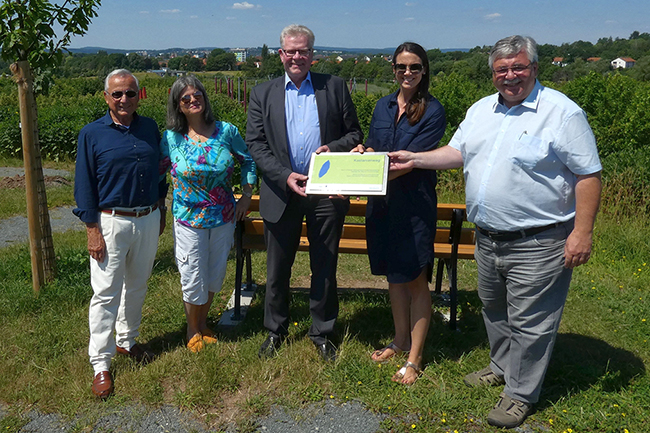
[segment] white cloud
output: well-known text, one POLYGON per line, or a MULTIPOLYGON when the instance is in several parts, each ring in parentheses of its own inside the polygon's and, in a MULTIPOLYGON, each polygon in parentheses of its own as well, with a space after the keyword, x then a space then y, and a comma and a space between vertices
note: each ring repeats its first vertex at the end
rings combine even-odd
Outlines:
POLYGON ((190 17, 191 19, 195 19, 198 18, 198 15, 191 15, 190 17))
POLYGON ((405 5, 406 6, 408 7, 415 6, 418 4, 414 2, 406 2, 405 5))
POLYGON ((148 14, 151 12, 147 11, 141 11, 138 13, 143 14, 148 14))
MULTIPOLYGON (((256 7, 257 6, 246 1, 244 1, 240 3, 234 3, 232 7, 234 9, 251 9, 256 7)), ((257 5, 258 8, 261 6, 257 5)))
POLYGON ((501 14, 499 13, 494 13, 486 15, 483 17, 487 20, 495 20, 501 17, 501 14))
POLYGON ((406 19, 405 17, 403 21, 413 21, 416 19, 413 17, 407 17, 406 19))
POLYGON ((168 9, 164 10, 160 10, 161 13, 179 13, 182 11, 179 9, 168 9))
POLYGON ((236 20, 236 17, 226 17, 226 20, 236 20))

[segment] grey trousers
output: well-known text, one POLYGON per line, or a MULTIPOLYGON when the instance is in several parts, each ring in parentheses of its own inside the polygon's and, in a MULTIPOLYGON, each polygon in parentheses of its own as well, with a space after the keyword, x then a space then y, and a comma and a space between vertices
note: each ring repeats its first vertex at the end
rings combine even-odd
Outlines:
POLYGON ((538 402, 542 385, 549 363, 558 330, 573 270, 564 268, 564 250, 566 239, 573 228, 573 220, 557 227, 527 238, 511 241, 495 241, 477 232, 477 246, 475 256, 478 267, 478 293, 483 305, 483 316, 490 345, 491 369, 497 374, 504 377, 506 383, 504 391, 510 397, 530 404, 538 402))

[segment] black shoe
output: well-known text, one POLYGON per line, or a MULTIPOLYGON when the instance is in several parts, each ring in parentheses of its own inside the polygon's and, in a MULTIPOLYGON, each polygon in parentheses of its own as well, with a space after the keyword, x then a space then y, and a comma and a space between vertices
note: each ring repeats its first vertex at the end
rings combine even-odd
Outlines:
POLYGON ((269 335, 265 341, 262 344, 259 350, 258 355, 259 359, 274 357, 277 353, 277 351, 282 344, 283 338, 279 336, 269 335))
POLYGON ((336 351, 338 350, 330 340, 327 340, 323 343, 319 343, 313 342, 317 349, 319 354, 324 361, 329 362, 335 362, 337 355, 336 351))

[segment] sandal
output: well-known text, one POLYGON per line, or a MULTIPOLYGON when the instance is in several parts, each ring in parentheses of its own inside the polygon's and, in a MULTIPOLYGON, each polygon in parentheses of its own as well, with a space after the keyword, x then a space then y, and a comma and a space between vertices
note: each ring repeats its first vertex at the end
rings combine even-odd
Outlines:
POLYGON ((411 362, 406 362, 402 368, 396 372, 391 379, 393 382, 397 382, 401 383, 405 385, 410 385, 414 384, 417 379, 422 375, 422 370, 415 364, 411 362), (406 382, 404 381, 408 368, 413 369, 416 374, 415 379, 411 382, 406 382))
POLYGON ((193 353, 197 353, 204 349, 205 345, 201 333, 196 333, 189 341, 187 344, 187 348, 193 353))
POLYGON ((212 344, 217 343, 218 339, 217 341, 216 335, 213 331, 208 328, 205 329, 201 331, 204 343, 208 344, 212 344))
POLYGON ((371 357, 373 361, 382 362, 387 362, 390 358, 408 351, 409 349, 404 350, 398 347, 394 342, 390 342, 386 347, 377 350, 372 353, 371 357), (380 357, 389 349, 393 351, 393 354, 383 358, 380 357))

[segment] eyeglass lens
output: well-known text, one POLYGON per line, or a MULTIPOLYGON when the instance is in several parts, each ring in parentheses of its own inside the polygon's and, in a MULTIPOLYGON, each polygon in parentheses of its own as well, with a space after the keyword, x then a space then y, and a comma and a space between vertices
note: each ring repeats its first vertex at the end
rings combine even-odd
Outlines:
POLYGON ((183 95, 180 99, 182 103, 187 104, 191 102, 192 97, 197 100, 203 97, 203 95, 200 91, 196 91, 196 92, 190 95, 183 95))
POLYGON ((137 91, 129 90, 125 92, 119 91, 115 91, 111 93, 112 98, 116 99, 120 99, 125 95, 129 98, 133 98, 137 95, 137 91))
POLYGON ((395 70, 398 72, 406 72, 407 69, 409 69, 411 73, 418 73, 422 71, 423 69, 423 65, 419 63, 417 63, 409 65, 398 63, 399 64, 395 64, 395 70))

